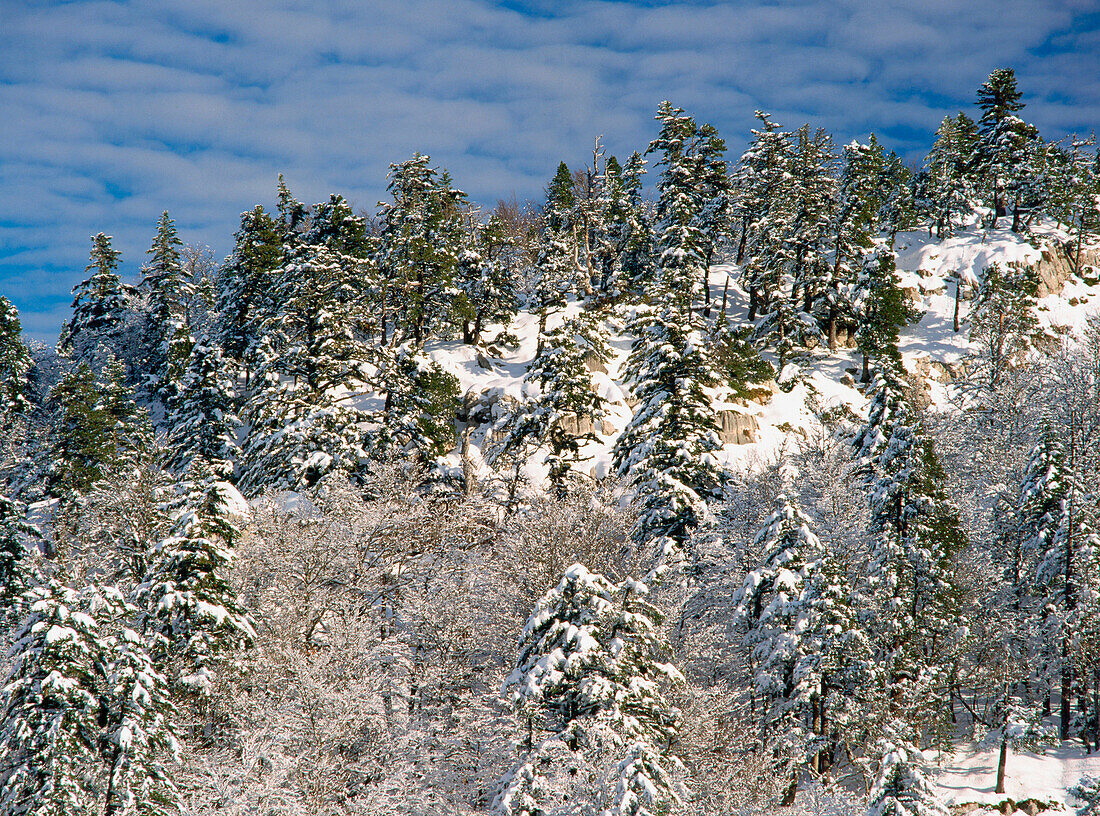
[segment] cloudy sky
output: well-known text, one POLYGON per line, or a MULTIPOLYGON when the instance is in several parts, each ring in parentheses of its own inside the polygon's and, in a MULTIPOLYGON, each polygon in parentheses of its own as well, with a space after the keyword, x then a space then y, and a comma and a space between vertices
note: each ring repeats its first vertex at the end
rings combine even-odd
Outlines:
POLYGON ((755 108, 769 109, 784 126, 810 121, 847 140, 874 132, 909 159, 921 158, 942 115, 972 106, 975 90, 994 67, 1015 67, 1030 119, 1050 138, 1100 125, 1100 4, 1095 0, 816 0, 736 2, 669 2, 417 0, 70 2, 0 1, 0 291, 19 306, 29 336, 52 342, 68 309, 70 288, 83 277, 91 234, 105 230, 123 253, 123 274, 136 279, 159 212, 168 209, 186 242, 210 245, 220 258, 229 250, 240 212, 257 203, 272 204, 278 172, 307 204, 340 191, 359 209, 373 209, 384 193, 388 164, 420 151, 448 168, 474 201, 491 206, 501 197, 537 198, 560 159, 582 166, 597 134, 620 156, 645 145, 655 132, 652 116, 658 101, 666 98, 719 128, 735 155, 743 148, 755 108))

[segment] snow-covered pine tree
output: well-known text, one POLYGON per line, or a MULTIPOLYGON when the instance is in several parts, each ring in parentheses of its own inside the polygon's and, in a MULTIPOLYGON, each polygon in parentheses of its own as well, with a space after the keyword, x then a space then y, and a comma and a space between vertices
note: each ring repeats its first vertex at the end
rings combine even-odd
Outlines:
POLYGON ((455 417, 460 398, 459 380, 410 343, 395 348, 385 346, 377 351, 379 359, 376 383, 377 389, 385 394, 380 425, 371 444, 374 453, 384 458, 396 455, 404 455, 420 465, 429 466, 439 457, 451 450, 456 442, 455 417))
POLYGON ((888 743, 884 748, 879 776, 869 798, 867 816, 947 816, 948 810, 937 797, 926 777, 914 750, 888 743))
POLYGON ((761 744, 780 758, 806 756, 811 721, 796 680, 796 670, 814 645, 803 639, 810 634, 807 625, 809 616, 807 584, 813 565, 822 555, 821 545, 810 527, 811 521, 784 494, 775 499, 775 508, 758 533, 754 546, 761 554, 761 562, 746 577, 734 597, 737 625, 743 632, 743 643, 748 650, 753 673, 753 689, 759 703, 761 744))
POLYGON ((206 697, 212 690, 215 667, 235 651, 246 646, 256 638, 252 622, 230 585, 228 574, 233 556, 231 545, 233 525, 229 517, 223 490, 215 476, 200 465, 190 471, 182 485, 184 492, 177 505, 177 517, 170 535, 157 543, 148 558, 149 571, 134 592, 143 631, 164 645, 157 658, 175 688, 206 697))
POLYGON ((1003 380, 1013 368, 1021 364, 1032 349, 1041 331, 1036 313, 1038 280, 1033 268, 1003 268, 995 262, 983 271, 969 317, 971 342, 978 344, 979 353, 975 355, 979 368, 973 380, 986 393, 981 395, 987 399, 998 392, 1003 380))
POLYGON ((142 816, 165 816, 179 812, 180 798, 167 764, 179 760, 179 746, 174 731, 174 707, 169 696, 166 677, 154 666, 148 641, 137 632, 125 626, 109 640, 109 662, 106 675, 106 765, 107 778, 103 816, 138 814, 142 816))
POLYGON ((235 412, 235 391, 231 376, 218 347, 208 341, 199 341, 194 346, 176 391, 168 401, 165 423, 168 428, 166 467, 175 474, 183 474, 195 459, 204 460, 221 479, 231 476, 241 453, 237 438, 241 423, 235 412))
POLYGON ((1100 562, 1096 552, 1100 539, 1089 524, 1086 510, 1088 492, 1064 444, 1048 425, 1033 451, 1021 484, 1019 508, 1021 529, 1025 546, 1031 553, 1033 590, 1041 601, 1034 610, 1038 617, 1033 623, 1042 670, 1052 689, 1059 680, 1061 689, 1060 734, 1062 740, 1070 738, 1072 724, 1072 701, 1076 680, 1072 654, 1075 631, 1081 627, 1083 576, 1094 574, 1100 562))
MULTIPOLYGON (((462 217, 465 195, 453 187, 446 172, 440 173, 430 166, 430 157, 417 154, 411 159, 392 165, 387 189, 394 201, 380 204, 381 231, 376 260, 383 287, 382 297, 387 305, 383 321, 392 313, 394 318, 393 335, 400 344, 410 340, 418 346, 455 317, 452 313, 456 293, 454 278, 462 257, 465 238, 462 217)), ((387 340, 384 328, 383 343, 387 340)))
POLYGON ((31 548, 41 536, 37 528, 27 521, 25 507, 0 493, 0 608, 4 623, 8 624, 5 629, 14 624, 23 616, 25 593, 38 583, 36 570, 33 564, 31 548))
POLYGON ((493 323, 509 323, 518 309, 518 296, 515 277, 507 258, 514 244, 513 238, 506 233, 504 223, 493 213, 486 222, 475 226, 473 242, 462 255, 456 274, 456 284, 465 299, 460 308, 463 343, 479 344, 484 327, 493 323))
POLYGON ((705 281, 708 238, 702 228, 700 218, 704 205, 698 187, 701 180, 697 178, 700 163, 697 148, 699 129, 692 117, 686 115, 682 109, 672 107, 668 100, 659 104, 656 118, 662 125, 660 133, 650 144, 645 153, 660 153, 657 165, 663 168, 657 186, 659 195, 656 214, 657 258, 663 292, 671 298, 685 321, 690 321, 692 306, 705 281))
POLYGON ((540 340, 538 353, 528 367, 525 381, 537 385, 540 392, 518 406, 510 416, 503 418, 500 429, 505 435, 499 444, 493 458, 523 457, 531 446, 548 447, 549 482, 560 496, 566 493, 577 464, 581 461, 581 449, 586 443, 597 440, 596 429, 605 415, 604 398, 593 388, 588 361, 607 362, 611 354, 596 318, 590 313, 582 313, 546 333, 540 340), (582 423, 591 425, 591 431, 581 432, 582 423))
POLYGON ((30 409, 28 374, 33 365, 29 349, 23 341, 21 334, 22 330, 17 308, 7 299, 0 296, 0 433, 9 434, 17 417, 23 415, 30 409))
POLYGON ((978 125, 977 164, 991 203, 990 226, 995 228, 998 218, 1007 213, 1007 192, 1022 156, 1020 152, 1026 135, 1026 124, 1014 114, 1024 107, 1016 82, 1014 70, 1010 68, 995 69, 977 92, 977 103, 982 112, 978 125))
POLYGON ((82 362, 59 382, 50 393, 50 405, 53 413, 47 447, 47 488, 52 496, 70 498, 75 494, 84 494, 109 471, 122 472, 133 466, 139 457, 151 448, 151 433, 147 413, 136 405, 122 380, 123 368, 120 361, 111 357, 100 378, 96 377, 89 366, 82 362))
POLYGON ((494 807, 510 816, 571 812, 580 803, 615 814, 667 813, 678 804, 680 763, 667 747, 677 734, 679 714, 664 698, 665 686, 683 681, 680 672, 668 660, 671 649, 659 629, 660 612, 647 601, 648 587, 630 578, 617 585, 575 563, 538 603, 522 632, 516 666, 504 687, 525 727, 525 757, 505 778, 494 807), (578 779, 578 764, 587 772, 578 779), (608 767, 608 760, 622 758, 608 767), (562 798, 563 792, 576 798, 562 798))
POLYGON ((915 717, 920 707, 934 720, 944 715, 943 685, 936 679, 942 667, 939 651, 955 627, 956 590, 952 582, 952 561, 966 542, 956 509, 948 500, 944 486, 945 476, 931 440, 909 403, 902 382, 886 360, 878 368, 869 392, 870 402, 868 421, 855 436, 858 466, 868 492, 871 514, 869 533, 871 552, 866 574, 866 590, 873 604, 871 631, 884 684, 895 707, 918 687, 923 699, 910 702, 915 717))
POLYGON ((759 313, 768 311, 772 298, 779 287, 780 266, 768 254, 780 247, 779 236, 785 232, 790 219, 790 190, 794 153, 791 134, 782 130, 767 112, 755 111, 761 127, 752 131, 753 139, 740 160, 735 176, 737 192, 737 208, 741 214, 742 229, 737 261, 743 264, 742 282, 749 294, 749 321, 754 321, 759 313))
POLYGON ((100 232, 92 238, 91 263, 84 269, 93 273, 72 290, 74 297, 71 317, 63 326, 58 345, 61 352, 97 368, 104 364, 108 355, 122 353, 118 346, 126 324, 137 298, 136 290, 131 286, 122 283, 117 272, 120 253, 112 248, 110 236, 100 232))
POLYGON ((261 381, 255 385, 243 418, 250 430, 244 446, 241 483, 245 492, 254 493, 271 484, 291 489, 313 484, 333 469, 355 476, 364 467, 363 424, 369 418, 352 403, 351 394, 365 382, 363 367, 368 354, 357 334, 354 317, 356 299, 344 256, 322 244, 300 244, 279 273, 279 283, 275 291, 277 305, 265 326, 264 336, 256 353, 261 381))
POLYGON ((145 386, 163 402, 167 400, 173 388, 168 365, 170 343, 185 328, 186 306, 193 289, 189 274, 181 262, 180 250, 182 244, 173 221, 165 210, 157 224, 156 234, 147 253, 149 260, 142 266, 142 277, 138 288, 145 296, 148 303, 143 334, 142 368, 148 380, 145 386))
POLYGON ((708 502, 720 498, 725 475, 713 453, 720 447, 709 397, 704 388, 717 383, 707 339, 702 332, 692 326, 680 309, 671 304, 659 309, 643 309, 630 326, 635 338, 624 372, 633 396, 640 401, 630 422, 615 443, 612 463, 631 486, 640 513, 633 538, 639 546, 653 547, 659 564, 679 560, 690 535, 708 516, 708 502))
MULTIPOLYGON (((646 162, 640 153, 634 152, 622 168, 621 177, 622 186, 625 193, 625 216, 620 227, 613 227, 614 237, 622 246, 617 264, 625 285, 635 292, 642 292, 650 288, 656 268, 653 257, 654 238, 650 212, 641 196, 642 184, 646 162)), ((619 224, 618 216, 610 219, 610 223, 619 224)))
POLYGON ((4 706, 0 721, 0 754, 6 759, 0 766, 0 814, 7 816, 96 816, 102 812, 103 770, 100 757, 101 740, 102 680, 107 670, 109 651, 100 623, 121 613, 122 599, 115 590, 102 590, 90 586, 79 592, 52 579, 27 591, 23 604, 26 611, 12 638, 11 663, 4 686, 4 706))
POLYGON ((251 384, 251 373, 263 328, 274 311, 276 275, 283 253, 281 232, 278 224, 260 205, 241 215, 241 225, 235 236, 234 250, 217 272, 215 306, 217 317, 214 339, 225 355, 243 373, 245 380, 245 396, 251 384))
MULTIPOLYGON (((575 268, 570 249, 564 236, 548 225, 541 236, 540 247, 535 265, 533 286, 528 301, 528 308, 532 308, 539 316, 538 332, 540 340, 545 334, 550 317, 565 307, 567 295, 571 292, 575 268)), ((541 352, 541 345, 536 352, 541 352)))
POLYGON ((914 314, 906 296, 900 286, 896 271, 896 260, 893 251, 880 247, 874 254, 867 255, 852 291, 851 302, 858 320, 856 344, 863 357, 863 382, 870 381, 871 360, 887 360, 893 365, 901 364, 898 346, 899 329, 913 319, 914 314))
POLYGON ((924 163, 927 179, 925 194, 931 210, 929 234, 935 229, 936 236, 941 239, 951 236, 954 232, 958 218, 970 212, 975 192, 972 171, 972 163, 977 147, 977 130, 972 120, 961 111, 956 117, 945 116, 936 132, 936 140, 924 163))
MULTIPOLYGON (((785 239, 794 246, 792 300, 797 300, 797 294, 801 293, 804 312, 812 313, 816 299, 828 285, 831 269, 827 256, 829 250, 831 227, 837 195, 836 157, 831 137, 821 129, 811 134, 808 126, 803 126, 797 133, 797 145, 793 164, 796 201, 790 235, 785 239)), ((808 330, 818 334, 816 323, 808 330)))

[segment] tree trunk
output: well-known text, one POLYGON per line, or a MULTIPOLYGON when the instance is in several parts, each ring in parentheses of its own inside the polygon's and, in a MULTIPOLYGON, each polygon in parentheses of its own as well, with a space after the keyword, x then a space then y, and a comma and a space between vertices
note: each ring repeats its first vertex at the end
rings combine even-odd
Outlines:
POLYGON ((865 352, 863 355, 863 366, 862 377, 861 382, 866 383, 870 382, 869 361, 868 355, 865 352))
POLYGON ((1002 794, 1006 793, 1005 786, 1005 775, 1008 745, 1008 740, 1002 735, 998 762, 996 782, 995 793, 1002 794))
POLYGON ((750 323, 755 320, 759 306, 758 297, 758 291, 754 288, 750 288, 749 299, 749 310, 747 319, 750 323))
POLYGON ((959 330, 960 293, 961 287, 961 278, 956 278, 956 293, 954 305, 953 324, 953 329, 956 334, 959 330))
POLYGON ((828 322, 828 344, 831 351, 835 351, 837 346, 837 321, 838 319, 836 305, 830 302, 828 322))

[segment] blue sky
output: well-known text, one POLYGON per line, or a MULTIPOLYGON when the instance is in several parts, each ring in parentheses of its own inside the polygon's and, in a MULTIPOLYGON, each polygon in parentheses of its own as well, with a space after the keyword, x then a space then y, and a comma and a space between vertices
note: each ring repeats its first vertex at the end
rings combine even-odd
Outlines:
POLYGON ((47 2, 0 0, 0 293, 17 303, 28 335, 51 343, 67 313, 71 287, 83 277, 92 233, 113 234, 126 277, 136 278, 160 211, 168 209, 186 242, 209 245, 220 259, 229 250, 240 212, 257 203, 272 204, 278 172, 307 204, 340 191, 358 208, 373 210, 384 194, 387 166, 417 151, 430 154, 475 201, 491 206, 501 197, 537 198, 560 159, 579 166, 589 159, 593 137, 602 134, 609 151, 622 155, 644 147, 655 131, 652 113, 665 98, 717 126, 737 155, 760 107, 790 127, 809 121, 846 141, 872 131, 909 159, 920 159, 943 115, 972 107, 975 90, 994 67, 1015 67, 1030 118, 1047 137, 1094 130, 1100 122, 1100 20, 1096 0, 794 0, 790 2, 669 2, 417 0, 270 2, 163 0, 156 2, 47 2))

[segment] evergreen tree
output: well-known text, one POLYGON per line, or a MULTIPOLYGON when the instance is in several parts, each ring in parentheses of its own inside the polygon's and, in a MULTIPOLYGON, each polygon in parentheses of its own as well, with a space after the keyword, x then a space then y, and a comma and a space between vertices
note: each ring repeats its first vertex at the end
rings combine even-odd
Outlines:
POLYGON ((229 584, 228 573, 233 555, 230 543, 233 528, 227 516, 224 494, 215 477, 200 467, 189 472, 171 534, 157 543, 149 556, 149 572, 135 591, 135 599, 140 610, 143 631, 159 639, 163 646, 159 659, 168 669, 173 685, 206 697, 212 690, 215 666, 235 651, 249 644, 255 637, 252 623, 229 584))
POLYGON ((624 371, 634 397, 640 401, 631 420, 614 445, 613 462, 619 473, 630 481, 640 513, 634 536, 639 545, 654 545, 660 560, 677 560, 691 533, 709 514, 707 502, 720 498, 724 475, 713 453, 720 447, 706 387, 717 382, 706 341, 700 332, 685 324, 681 312, 670 305, 661 310, 644 310, 630 327, 636 336, 624 371))
POLYGON ((168 428, 166 465, 173 473, 182 474, 197 459, 207 462, 215 474, 222 478, 230 476, 241 454, 237 439, 240 422, 234 410, 234 389, 219 348, 201 340, 194 347, 176 392, 168 402, 166 422, 168 428))
POLYGON ((521 635, 516 666, 504 687, 526 727, 526 756, 506 778, 495 808, 506 814, 552 813, 556 771, 583 798, 566 802, 586 801, 608 813, 666 813, 679 802, 676 778, 681 767, 677 758, 656 746, 667 746, 678 732, 678 712, 664 699, 664 686, 683 681, 680 673, 668 660, 670 648, 658 628, 662 616, 646 599, 648 588, 630 578, 618 585, 576 563, 566 571, 560 583, 538 602, 521 635), (593 778, 570 780, 554 757, 570 764, 585 763, 593 778), (622 755, 611 775, 599 769, 600 754, 622 755))
POLYGON ((871 514, 871 559, 867 569, 867 590, 874 602, 873 630, 884 682, 895 705, 927 679, 935 687, 921 691, 920 706, 930 709, 933 717, 941 716, 942 684, 936 682, 941 657, 937 650, 953 627, 956 591, 952 583, 952 560, 966 543, 956 509, 949 501, 944 488, 945 476, 930 437, 922 428, 905 395, 903 385, 889 364, 882 364, 870 389, 869 419, 855 438, 859 468, 868 492, 871 514))
POLYGON ((656 118, 663 124, 659 135, 650 144, 646 152, 661 154, 656 166, 663 167, 657 187, 659 195, 656 215, 657 261, 664 293, 671 297, 684 319, 690 318, 690 312, 701 282, 705 282, 708 237, 702 229, 700 217, 704 205, 698 190, 699 157, 697 153, 698 127, 693 118, 664 100, 659 106, 656 118))
POLYGON ((6 758, 0 770, 0 813, 25 816, 90 816, 101 812, 102 771, 99 754, 101 733, 99 719, 102 711, 101 680, 105 674, 109 651, 99 623, 120 613, 122 602, 116 591, 105 592, 91 586, 79 593, 52 580, 28 591, 24 600, 25 616, 13 636, 10 667, 4 687, 4 706, 0 727, 0 753, 6 758))
POLYGON ((899 329, 911 321, 914 315, 906 296, 900 287, 896 271, 894 252, 880 248, 874 255, 867 258, 853 290, 853 307, 858 317, 856 344, 863 356, 863 381, 868 382, 870 378, 870 363, 871 359, 888 361, 892 364, 900 364, 900 353, 898 349, 899 329))
POLYGON ((878 779, 870 795, 867 816, 946 816, 948 810, 936 796, 922 769, 913 756, 915 752, 891 744, 886 746, 878 779))
POLYGON ((60 351, 90 365, 102 365, 108 355, 119 352, 118 345, 133 303, 137 296, 134 288, 121 282, 117 273, 120 253, 112 248, 110 236, 99 233, 92 238, 91 262, 84 270, 93 273, 73 289, 72 315, 63 327, 58 345, 60 351))
POLYGON ((974 191, 971 168, 977 148, 977 130, 972 120, 961 111, 956 117, 945 116, 936 132, 936 140, 925 161, 925 167, 928 177, 926 194, 928 198, 931 211, 930 234, 934 226, 938 238, 948 237, 953 234, 957 218, 970 212, 974 191))
POLYGON ((46 480, 51 495, 59 497, 85 493, 109 471, 121 472, 132 466, 151 444, 147 415, 135 403, 122 382, 122 364, 113 359, 103 371, 101 380, 96 378, 87 364, 81 363, 55 386, 50 395, 53 416, 48 441, 49 472, 46 480))
POLYGON ((26 520, 25 507, 0 493, 0 608, 6 623, 15 624, 25 611, 23 605, 27 593, 37 582, 37 575, 33 564, 31 549, 41 536, 38 530, 26 520))
POLYGON ((1044 670, 1052 687, 1059 675, 1061 687, 1060 735, 1062 740, 1070 738, 1072 703, 1076 682, 1072 655, 1075 632, 1082 626, 1082 582, 1100 566, 1096 555, 1099 538, 1089 524, 1087 515, 1088 491, 1062 441, 1048 428, 1034 449, 1023 478, 1020 494, 1021 525, 1026 549, 1030 550, 1034 591, 1041 601, 1037 611, 1039 618, 1034 623, 1044 670))
POLYGON ((979 345, 979 384, 990 395, 997 393, 1002 382, 1012 368, 1020 364, 1031 350, 1040 332, 1038 321, 1035 311, 1038 281, 1033 269, 1003 268, 995 263, 984 270, 970 315, 970 339, 979 345))
POLYGON ((978 105, 982 112, 978 125, 978 139, 977 162, 990 195, 991 205, 990 226, 995 228, 998 218, 1007 213, 1007 200, 1009 192, 1016 191, 1013 229, 1018 231, 1020 198, 1018 188, 1029 141, 1035 138, 1035 128, 1014 115, 1024 107, 1017 87, 1015 73, 1010 67, 993 71, 977 93, 978 105))
POLYGON ((506 234, 504 224, 494 213, 485 224, 476 226, 473 243, 463 253, 458 269, 456 283, 464 298, 460 308, 464 343, 478 344, 485 325, 493 323, 508 323, 516 313, 518 306, 516 283, 507 256, 515 241, 506 234))
POLYGON ((227 358, 241 368, 245 376, 246 387, 250 385, 251 373, 263 330, 275 309, 276 272, 282 260, 282 240, 279 225, 260 205, 241 215, 241 226, 235 236, 235 247, 218 273, 215 306, 218 317, 215 334, 216 342, 227 358))
POLYGON ((773 311, 772 299, 781 295, 783 269, 789 267, 788 246, 781 238, 788 233, 793 216, 791 188, 793 177, 794 150, 792 144, 792 134, 786 132, 765 113, 756 111, 761 127, 752 131, 753 139, 740 161, 736 177, 738 189, 738 206, 742 214, 742 235, 737 262, 743 262, 743 282, 749 293, 749 321, 754 321, 759 313, 773 311))
POLYGON ((378 388, 386 393, 380 424, 373 447, 383 457, 400 453, 423 465, 428 465, 455 447, 456 435, 454 422, 460 395, 458 380, 413 346, 408 344, 395 349, 387 348, 381 350, 382 357, 378 372, 378 388))
POLYGON ((796 680, 796 670, 809 651, 808 608, 808 584, 813 565, 822 554, 820 542, 810 529, 810 520, 781 493, 776 499, 775 509, 757 534, 755 545, 762 554, 759 566, 748 574, 734 598, 737 619, 745 630, 743 642, 748 649, 754 673, 754 690, 762 701, 762 742, 781 756, 805 754, 808 726, 796 680))
POLYGON ((4 297, 0 297, 0 433, 10 433, 16 417, 27 413, 32 406, 28 397, 30 386, 28 375, 33 365, 30 353, 21 336, 21 323, 15 306, 4 297))
POLYGON ((453 188, 446 173, 440 174, 429 165, 430 157, 417 154, 411 159, 391 166, 390 182, 387 188, 394 202, 381 204, 382 229, 378 249, 377 264, 384 283, 383 299, 396 318, 395 335, 402 343, 410 339, 418 346, 453 318, 452 309, 457 292, 453 282, 462 257, 464 239, 461 210, 466 198, 462 192, 453 188))
POLYGON ((189 273, 181 263, 180 249, 182 245, 174 223, 165 210, 158 222, 156 235, 148 252, 149 260, 142 268, 142 278, 138 289, 146 295, 148 304, 143 339, 144 350, 142 364, 149 381, 150 390, 165 401, 171 392, 173 383, 168 376, 169 349, 173 339, 185 326, 187 301, 193 290, 189 273))
POLYGON ((107 775, 104 816, 139 814, 143 816, 163 816, 180 812, 180 797, 166 764, 168 760, 179 760, 179 746, 173 730, 172 716, 176 712, 168 695, 167 679, 154 667, 147 640, 130 628, 123 627, 119 634, 109 640, 109 663, 105 679, 108 704, 106 713, 107 775))
POLYGON ((539 393, 517 408, 502 424, 505 436, 494 459, 504 455, 525 453, 531 444, 549 448, 547 459, 550 483, 560 495, 566 494, 569 478, 581 460, 581 447, 596 440, 595 428, 605 414, 603 397, 593 388, 588 361, 608 362, 610 353, 599 327, 590 315, 582 313, 550 331, 539 341, 540 350, 529 366, 524 381, 538 385, 539 393), (581 423, 592 423, 592 430, 580 433, 581 423))

